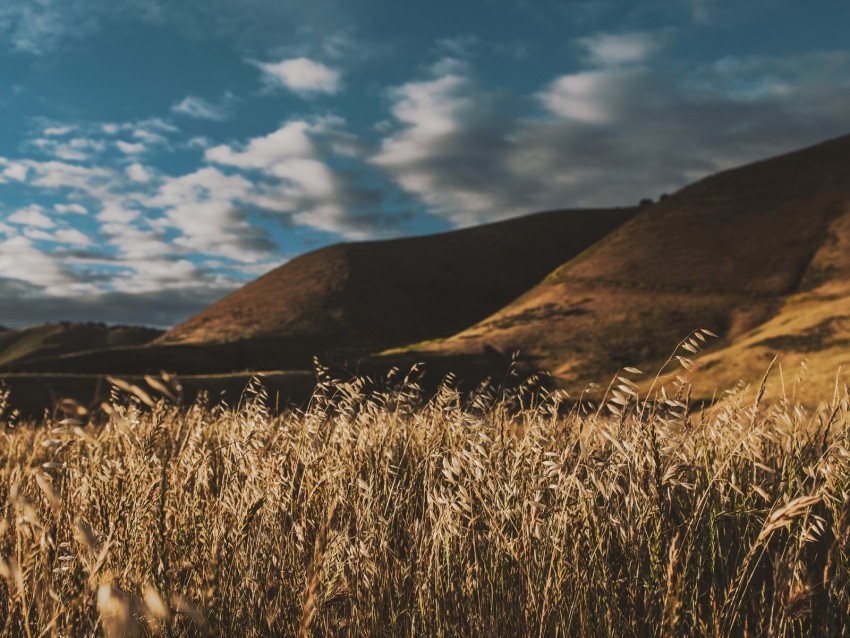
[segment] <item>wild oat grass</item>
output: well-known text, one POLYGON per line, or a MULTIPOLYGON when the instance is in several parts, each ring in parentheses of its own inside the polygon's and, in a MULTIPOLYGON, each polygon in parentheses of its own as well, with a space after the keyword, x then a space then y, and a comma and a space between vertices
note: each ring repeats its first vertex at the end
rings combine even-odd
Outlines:
POLYGON ((378 392, 364 381, 323 380, 308 407, 272 416, 257 385, 237 408, 173 407, 161 400, 149 408, 138 399, 115 400, 104 423, 85 426, 73 422, 5 425, 0 438, 0 635, 7 636, 654 636, 842 636, 850 634, 850 448, 847 392, 814 412, 788 400, 764 406, 758 392, 735 391, 700 413, 689 414, 683 380, 659 378, 654 403, 637 402, 634 387, 638 372, 629 368, 594 405, 584 398, 570 407, 560 395, 532 392, 529 385, 506 393, 483 387, 470 398, 455 391, 450 380, 429 401, 411 379, 378 392))

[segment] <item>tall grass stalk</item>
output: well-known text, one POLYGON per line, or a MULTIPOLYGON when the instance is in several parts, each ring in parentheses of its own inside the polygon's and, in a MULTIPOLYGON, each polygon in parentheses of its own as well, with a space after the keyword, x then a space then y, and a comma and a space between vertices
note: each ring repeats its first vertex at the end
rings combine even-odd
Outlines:
POLYGON ((234 410, 200 404, 185 408, 131 398, 111 404, 106 422, 84 426, 75 422, 3 425, 0 437, 0 629, 1 636, 296 636, 727 636, 844 636, 850 633, 850 411, 846 389, 816 411, 785 399, 765 404, 760 389, 730 393, 706 411, 689 413, 682 379, 656 379, 655 402, 639 401, 632 369, 626 369, 598 405, 567 405, 559 394, 532 393, 529 386, 498 394, 485 388, 468 398, 447 383, 428 402, 412 380, 383 392, 362 381, 323 380, 307 408, 271 415, 259 385, 234 410))

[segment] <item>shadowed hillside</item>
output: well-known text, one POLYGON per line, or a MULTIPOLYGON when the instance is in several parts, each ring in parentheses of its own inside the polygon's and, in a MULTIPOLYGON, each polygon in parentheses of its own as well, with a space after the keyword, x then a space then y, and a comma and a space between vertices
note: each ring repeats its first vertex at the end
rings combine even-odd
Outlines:
POLYGON ((150 328, 126 326, 111 326, 95 323, 64 323, 39 325, 19 330, 0 328, 0 367, 23 364, 41 358, 50 358, 77 352, 119 347, 141 345, 149 342, 161 335, 163 331, 150 328))
POLYGON ((160 337, 158 344, 221 343, 268 336, 308 339, 319 345, 325 342, 344 344, 354 349, 447 336, 470 325, 505 305, 540 281, 551 269, 585 249, 634 214, 635 209, 555 211, 443 234, 386 241, 336 245, 303 255, 249 284, 160 337))
POLYGON ((96 351, 29 360, 8 367, 18 372, 133 373, 156 371, 163 368, 190 374, 266 369, 310 368, 316 354, 325 360, 352 361, 379 350, 426 339, 446 337, 491 314, 539 282, 552 269, 585 249, 636 213, 636 208, 547 212, 478 227, 429 236, 331 246, 300 256, 240 289, 170 331, 149 346, 96 351))
MULTIPOLYGON (((647 208, 579 256, 562 265, 525 295, 475 326, 441 342, 411 347, 410 358, 487 358, 488 353, 520 350, 528 365, 552 371, 568 386, 606 378, 621 366, 638 364, 652 367, 671 352, 678 341, 699 326, 721 334, 726 348, 805 297, 808 305, 798 306, 802 317, 825 312, 816 299, 832 304, 846 295, 848 272, 844 248, 850 243, 850 178, 850 137, 843 137, 811 148, 709 177, 647 208)), ((794 350, 790 341, 774 340, 748 367, 764 371, 774 353, 794 350)), ((829 344, 850 335, 846 323, 831 325, 829 344)), ((835 356, 824 361, 834 375, 835 356)), ((850 362, 847 352, 837 358, 850 362)))

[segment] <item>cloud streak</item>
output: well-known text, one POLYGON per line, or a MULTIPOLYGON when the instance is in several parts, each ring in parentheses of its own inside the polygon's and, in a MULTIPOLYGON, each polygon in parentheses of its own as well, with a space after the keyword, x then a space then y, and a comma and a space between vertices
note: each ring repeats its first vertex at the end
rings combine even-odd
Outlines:
POLYGON ((232 93, 228 93, 217 102, 212 102, 196 96, 188 96, 176 103, 171 108, 172 112, 192 118, 206 120, 216 121, 221 122, 231 117, 236 98, 232 93))
POLYGON ((593 66, 554 78, 532 97, 543 111, 536 114, 528 106, 519 114, 500 94, 482 86, 469 66, 456 60, 437 64, 426 78, 402 85, 388 92, 395 125, 372 160, 409 193, 419 198, 434 213, 459 226, 548 208, 626 205, 676 189, 715 171, 776 154, 846 132, 845 110, 850 106, 850 82, 835 79, 850 77, 850 54, 843 52, 811 54, 786 58, 729 58, 703 67, 680 79, 644 65, 648 52, 640 46, 622 48, 599 38, 577 44, 593 52, 586 61, 593 66))
POLYGON ((320 94, 336 94, 342 90, 342 75, 339 70, 305 57, 282 60, 276 63, 256 63, 263 73, 269 87, 283 87, 303 97, 310 97, 320 94))

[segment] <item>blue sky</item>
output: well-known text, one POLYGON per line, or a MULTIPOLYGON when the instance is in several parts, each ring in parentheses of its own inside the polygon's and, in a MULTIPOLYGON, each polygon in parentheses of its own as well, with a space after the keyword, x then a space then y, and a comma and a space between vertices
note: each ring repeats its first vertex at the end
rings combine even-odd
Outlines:
POLYGON ((0 10, 0 325, 15 326, 66 319, 162 325, 178 322, 245 282, 302 253, 330 243, 441 231, 551 208, 624 205, 675 190, 707 174, 850 132, 850 5, 846 1, 688 0, 600 1, 498 0, 407 2, 379 0, 4 0, 0 10))

